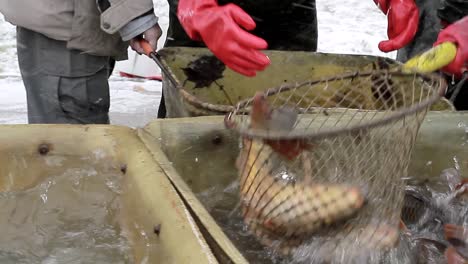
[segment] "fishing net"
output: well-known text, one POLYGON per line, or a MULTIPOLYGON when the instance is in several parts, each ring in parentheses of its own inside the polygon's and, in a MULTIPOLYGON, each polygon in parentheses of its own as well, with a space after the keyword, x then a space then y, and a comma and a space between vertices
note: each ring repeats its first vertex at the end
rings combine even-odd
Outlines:
POLYGON ((325 78, 281 85, 238 103, 233 111, 225 117, 226 126, 238 132, 242 140, 240 153, 236 164, 239 170, 241 207, 244 222, 261 243, 282 253, 306 259, 308 263, 365 263, 363 256, 369 257, 376 252, 390 251, 397 246, 400 234, 399 224, 404 194, 404 183, 402 179, 406 174, 413 146, 420 126, 430 106, 442 97, 447 84, 437 76, 402 72, 396 69, 376 69, 366 72, 359 72, 325 78), (258 114, 268 121, 259 124, 258 114))

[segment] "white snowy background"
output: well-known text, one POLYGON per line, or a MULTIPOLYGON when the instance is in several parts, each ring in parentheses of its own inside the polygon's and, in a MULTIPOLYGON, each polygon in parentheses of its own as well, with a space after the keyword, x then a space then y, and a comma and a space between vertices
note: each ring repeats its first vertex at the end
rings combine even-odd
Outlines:
MULTIPOLYGON (((353 54, 367 54, 395 58, 395 52, 389 53, 383 53, 379 51, 377 46, 380 40, 386 40, 387 21, 385 17, 371 0, 317 0, 318 26, 319 30, 318 47, 318 52, 353 54)), ((134 127, 139 127, 143 126, 156 117, 161 93, 161 83, 157 81, 151 81, 119 77, 119 63, 110 80, 111 94, 111 104, 110 115, 112 124, 124 125, 134 127)), ((18 66, 16 55, 15 27, 4 20, 3 16, 0 16, 0 124, 27 124, 27 115, 26 96, 18 66)), ((160 18, 160 24, 164 32, 158 48, 162 48, 165 39, 168 22, 168 6, 166 1, 154 0, 155 12, 160 18)), ((158 67, 155 63, 149 67, 158 67)))

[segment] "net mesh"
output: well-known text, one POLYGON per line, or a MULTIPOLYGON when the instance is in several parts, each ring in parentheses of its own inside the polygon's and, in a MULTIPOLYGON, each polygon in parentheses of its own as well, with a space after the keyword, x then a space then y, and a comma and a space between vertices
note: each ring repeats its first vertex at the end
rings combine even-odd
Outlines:
POLYGON ((265 91, 237 104, 236 109, 226 116, 225 122, 228 127, 239 132, 242 139, 241 150, 236 164, 239 170, 241 207, 245 223, 261 243, 285 254, 308 257, 308 261, 325 261, 329 263, 364 263, 360 257, 395 248, 399 239, 399 224, 404 192, 402 177, 406 174, 412 149, 420 126, 431 104, 437 101, 443 93, 446 85, 442 79, 432 75, 409 74, 394 70, 373 70, 368 72, 355 73, 292 84, 285 84, 265 91))

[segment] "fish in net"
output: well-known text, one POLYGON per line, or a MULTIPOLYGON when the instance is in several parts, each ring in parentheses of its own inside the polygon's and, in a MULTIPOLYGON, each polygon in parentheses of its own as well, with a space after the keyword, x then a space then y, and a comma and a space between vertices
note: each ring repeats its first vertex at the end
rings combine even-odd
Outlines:
POLYGON ((441 98, 446 85, 442 79, 434 75, 423 75, 415 73, 403 73, 397 70, 377 69, 367 72, 355 73, 292 84, 287 84, 258 93, 252 98, 239 102, 234 110, 225 117, 226 126, 239 132, 242 144, 236 164, 239 171, 240 191, 240 203, 244 222, 261 243, 286 255, 292 255, 309 263, 360 263, 385 258, 385 254, 396 247, 400 236, 399 224, 404 194, 404 183, 402 179, 406 174, 413 146, 420 126, 430 106, 441 98))

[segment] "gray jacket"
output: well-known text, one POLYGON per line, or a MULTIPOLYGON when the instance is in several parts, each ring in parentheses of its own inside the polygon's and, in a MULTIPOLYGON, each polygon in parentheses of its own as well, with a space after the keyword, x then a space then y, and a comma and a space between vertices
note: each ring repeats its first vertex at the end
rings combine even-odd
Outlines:
POLYGON ((76 49, 96 56, 111 56, 118 60, 127 59, 128 40, 142 33, 157 23, 158 19, 154 14, 152 0, 108 0, 108 6, 103 10, 98 4, 100 0, 14 0, 0 0, 0 12, 4 15, 6 20, 14 25, 26 28, 42 34, 50 38, 67 42, 67 48, 76 49))

